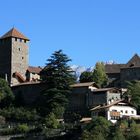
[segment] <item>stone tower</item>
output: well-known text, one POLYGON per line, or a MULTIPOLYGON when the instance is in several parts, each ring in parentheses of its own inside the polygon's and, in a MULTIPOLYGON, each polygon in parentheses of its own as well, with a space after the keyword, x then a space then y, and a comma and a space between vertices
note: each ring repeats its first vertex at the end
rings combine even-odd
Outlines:
POLYGON ((5 34, 0 38, 0 76, 4 78, 8 81, 11 86, 14 85, 24 82, 25 82, 26 78, 26 71, 28 67, 28 41, 30 40, 14 28, 13 28, 5 34))

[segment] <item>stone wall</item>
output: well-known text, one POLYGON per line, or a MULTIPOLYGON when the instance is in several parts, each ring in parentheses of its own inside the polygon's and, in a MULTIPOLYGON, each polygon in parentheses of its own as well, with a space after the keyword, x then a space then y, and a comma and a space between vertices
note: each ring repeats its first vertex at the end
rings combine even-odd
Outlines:
POLYGON ((26 105, 30 105, 37 99, 40 94, 40 92, 44 90, 46 87, 47 86, 43 83, 24 83, 26 84, 22 84, 14 86, 12 88, 13 93, 18 96, 22 97, 25 104, 26 105))
POLYGON ((91 108, 99 105, 105 105, 110 103, 108 102, 119 100, 120 98, 121 93, 113 93, 109 91, 102 91, 100 92, 91 92, 89 95, 88 102, 89 100, 89 105, 87 105, 91 108))
POLYGON ((7 39, 1 39, 0 42, 0 77, 5 78, 7 74, 7 78, 10 84, 11 78, 11 39, 9 38, 7 39))
POLYGON ((24 41, 26 40, 20 39, 12 38, 12 50, 11 54, 12 52, 11 69, 11 78, 12 76, 11 84, 13 85, 18 84, 18 83, 17 79, 16 79, 12 77, 15 72, 21 73, 20 74, 26 81, 26 71, 28 67, 28 47, 26 43, 24 41))
POLYGON ((80 110, 87 107, 86 104, 87 106, 87 96, 89 89, 86 87, 80 87, 78 88, 73 88, 71 93, 69 97, 69 100, 70 104, 69 108, 73 110, 80 110))
POLYGON ((140 67, 130 67, 132 68, 127 68, 121 69, 121 87, 126 87, 127 85, 126 81, 127 83, 127 81, 140 80, 140 67))
POLYGON ((91 92, 89 98, 89 106, 92 107, 97 106, 103 104, 105 104, 107 101, 107 96, 106 91, 104 92, 105 91, 101 92, 91 92))

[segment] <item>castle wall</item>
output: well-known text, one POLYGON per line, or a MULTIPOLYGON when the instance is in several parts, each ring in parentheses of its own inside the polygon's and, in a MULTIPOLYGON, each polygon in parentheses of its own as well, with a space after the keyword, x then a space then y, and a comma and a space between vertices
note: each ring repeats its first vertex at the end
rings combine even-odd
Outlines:
POLYGON ((131 81, 129 82, 136 80, 140 80, 140 67, 130 67, 132 68, 127 68, 121 69, 121 85, 122 87, 126 87, 127 85, 127 81, 131 81))
POLYGON ((13 92, 16 96, 20 96, 23 100, 25 105, 32 105, 32 104, 39 96, 41 91, 45 89, 46 87, 47 86, 43 83, 25 83, 21 84, 11 87, 13 92))
POLYGON ((73 109, 76 110, 80 110, 78 109, 83 110, 81 109, 88 107, 86 106, 87 104, 87 99, 86 101, 89 89, 86 87, 80 87, 78 88, 73 88, 71 94, 69 96, 70 105, 69 108, 73 110, 73 109))

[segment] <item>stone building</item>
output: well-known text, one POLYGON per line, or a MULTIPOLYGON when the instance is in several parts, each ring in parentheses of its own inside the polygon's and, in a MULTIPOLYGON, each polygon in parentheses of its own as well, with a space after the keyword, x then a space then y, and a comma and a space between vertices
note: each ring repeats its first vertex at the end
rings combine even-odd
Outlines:
POLYGON ((83 115, 84 113, 85 115, 88 109, 88 97, 90 93, 91 89, 96 89, 99 87, 93 82, 89 82, 87 83, 79 83, 72 85, 71 84, 72 90, 72 91, 69 96, 69 102, 68 111, 73 112, 78 112, 83 115))
POLYGON ((130 82, 134 80, 140 80, 140 57, 136 54, 125 64, 106 64, 105 67, 106 74, 108 75, 110 82, 110 86, 120 87, 122 88, 126 88, 127 84, 127 81, 131 81, 130 82))
POLYGON ((89 82, 87 83, 78 83, 71 86, 72 87, 72 91, 70 95, 69 96, 69 105, 67 111, 70 112, 74 112, 80 114, 82 116, 87 116, 89 112, 89 109, 98 105, 106 105, 110 103, 115 101, 120 100, 121 96, 121 91, 119 89, 115 88, 105 88, 99 89, 95 82, 89 82))
POLYGON ((37 67, 29 66, 26 72, 26 80, 30 82, 36 82, 40 80, 40 73, 42 69, 41 67, 37 67))
POLYGON ((114 102, 121 99, 121 90, 117 89, 119 88, 115 88, 111 87, 113 88, 107 88, 95 89, 91 91, 89 98, 89 107, 91 107, 99 105, 106 105, 112 103, 110 102, 114 102))
MULTIPOLYGON (((31 69, 29 67, 28 61, 29 57, 29 48, 28 43, 29 39, 17 30, 18 29, 13 28, 5 34, 1 37, 0 38, 0 77, 4 78, 8 81, 10 86, 17 85, 17 84, 27 82, 27 78, 29 82, 30 81, 29 78, 26 77, 27 70, 31 69)), ((34 69, 36 69, 35 67, 34 69)), ((29 70, 28 72, 30 72, 29 70)), ((32 69, 33 71, 33 68, 32 69)), ((37 73, 38 75, 38 72, 37 73)))

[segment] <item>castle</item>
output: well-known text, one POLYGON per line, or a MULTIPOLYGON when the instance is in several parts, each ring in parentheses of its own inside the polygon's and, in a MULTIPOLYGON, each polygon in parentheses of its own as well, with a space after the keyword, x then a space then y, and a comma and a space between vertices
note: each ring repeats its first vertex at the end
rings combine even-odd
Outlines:
MULTIPOLYGON (((1 77, 7 80, 10 86, 14 86, 22 83, 33 82, 40 80, 40 76, 39 74, 42 69, 40 68, 42 67, 37 67, 29 66, 28 60, 29 58, 29 43, 27 42, 31 41, 24 35, 14 28, 12 28, 12 29, 0 37, 0 77, 1 77)), ((140 78, 140 57, 136 54, 125 64, 106 64, 105 67, 106 74, 108 75, 110 82, 110 87, 114 86, 115 87, 126 87, 126 85, 125 81, 139 80, 140 78)))
MULTIPOLYGON (((42 90, 46 88, 46 83, 36 82, 40 80, 40 72, 42 69, 38 67, 29 66, 28 60, 29 58, 29 47, 28 43, 30 40, 16 29, 14 27, 0 38, 0 77, 6 79, 11 87, 11 88, 15 95, 19 95, 23 98, 26 105, 31 105, 38 97, 42 90)), ((72 91, 69 97, 69 104, 67 109, 69 113, 74 112, 79 112, 83 116, 87 115, 87 114, 91 108, 100 105, 105 107, 114 104, 122 102, 121 98, 122 90, 118 88, 113 87, 126 87, 125 81, 140 80, 140 57, 136 54, 125 64, 106 64, 105 67, 106 74, 108 75, 110 82, 110 88, 103 88, 99 89, 95 82, 85 83, 79 83, 71 85, 72 91)), ((102 108, 98 108, 95 113, 99 113, 99 109, 104 109, 102 108)), ((110 116, 113 117, 115 116, 110 116)))
POLYGON ((109 86, 117 87, 122 88, 126 88, 127 86, 127 82, 130 82, 136 80, 140 80, 140 57, 136 54, 125 64, 106 64, 105 67, 106 74, 107 74, 110 81, 110 85, 109 86))
POLYGON ((10 86, 13 86, 24 82, 35 81, 40 80, 39 73, 41 70, 41 68, 39 67, 33 67, 29 66, 28 62, 29 56, 29 48, 28 43, 30 40, 16 29, 14 28, 13 28, 1 37, 0 38, 0 77, 1 77, 7 80, 10 86))

